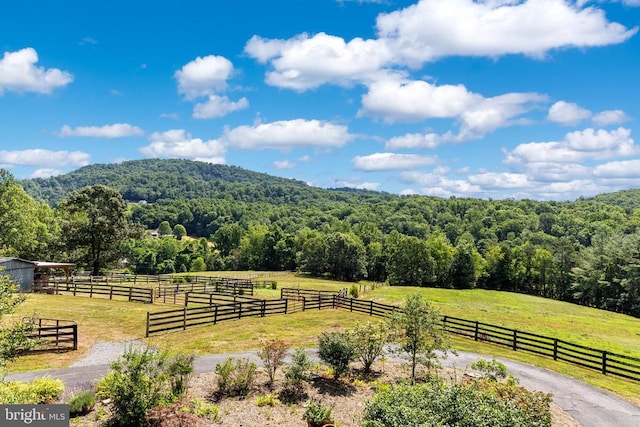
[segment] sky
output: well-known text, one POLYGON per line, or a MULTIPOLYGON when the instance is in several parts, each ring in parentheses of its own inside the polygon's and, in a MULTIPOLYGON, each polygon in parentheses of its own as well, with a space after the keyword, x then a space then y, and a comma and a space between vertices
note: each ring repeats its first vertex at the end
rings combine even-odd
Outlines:
POLYGON ((300 180, 321 188, 350 187, 401 194, 502 199, 568 200, 640 186, 640 40, 640 0, 280 0, 276 1, 68 0, 63 2, 24 0, 2 4, 0 26, 0 166, 19 179, 60 175, 90 164, 152 158, 180 158, 237 166, 254 171, 300 180))

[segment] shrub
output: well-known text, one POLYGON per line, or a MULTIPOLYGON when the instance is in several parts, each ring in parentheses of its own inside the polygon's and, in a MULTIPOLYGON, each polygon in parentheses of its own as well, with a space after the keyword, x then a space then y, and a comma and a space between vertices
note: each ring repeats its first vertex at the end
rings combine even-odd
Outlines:
POLYGON ((349 296, 352 298, 358 298, 359 296, 359 290, 358 285, 354 284, 353 283, 350 287, 349 292, 349 296))
POLYGON ((247 359, 235 359, 231 357, 225 360, 222 364, 216 364, 215 370, 218 375, 218 392, 223 395, 246 397, 255 380, 255 374, 257 367, 256 363, 251 362, 247 359))
POLYGON ((331 332, 329 333, 322 333, 319 337, 319 356, 321 360, 331 366, 333 370, 333 378, 337 381, 341 375, 347 371, 350 363, 355 359, 356 353, 356 349, 349 334, 342 332, 331 332))
POLYGON ((10 381, 0 381, 0 404, 44 404, 51 403, 58 399, 62 394, 64 390, 64 385, 62 381, 58 379, 54 379, 47 377, 36 379, 29 383, 10 381))
POLYGON ((303 419, 307 420, 311 425, 319 425, 321 426, 323 422, 330 421, 332 416, 333 409, 329 406, 325 405, 318 401, 312 400, 307 405, 305 411, 303 415, 303 419))
POLYGON ((539 392, 533 393, 515 384, 490 381, 481 381, 468 384, 455 383, 450 385, 436 379, 429 382, 413 386, 407 385, 392 386, 379 391, 366 405, 363 425, 367 427, 385 426, 390 427, 403 427, 407 425, 446 425, 452 427, 476 426, 481 427, 510 427, 514 426, 541 427, 549 427, 551 418, 549 406, 552 396, 539 392))
POLYGON ((492 381, 496 381, 507 378, 508 374, 506 366, 502 363, 493 358, 490 362, 484 359, 480 359, 472 364, 471 367, 473 369, 480 372, 483 376, 485 378, 492 381))
POLYGON ((169 375, 172 395, 177 398, 183 396, 186 392, 191 378, 194 370, 193 363, 196 356, 190 355, 178 355, 170 360, 167 370, 167 374, 169 375))
POLYGON ((291 365, 285 370, 285 379, 283 389, 281 393, 281 399, 288 401, 296 401, 304 396, 304 383, 311 379, 311 362, 307 354, 303 348, 297 348, 294 352, 291 365))
POLYGON ((267 370, 269 378, 269 387, 272 387, 274 382, 277 368, 284 363, 284 359, 289 348, 285 341, 281 339, 270 339, 262 341, 261 349, 257 353, 267 370))
POLYGON ((91 411, 94 407, 96 403, 96 395, 95 390, 83 390, 73 395, 69 402, 69 412, 71 417, 76 417, 80 416, 85 415, 91 411))
POLYGON ((270 288, 273 290, 276 290, 277 288, 277 281, 272 281, 271 284, 270 288))
POLYGON ((101 398, 110 397, 114 416, 113 424, 126 426, 143 424, 147 410, 171 403, 180 395, 174 393, 184 387, 184 373, 174 361, 189 357, 180 356, 172 361, 168 358, 166 352, 159 352, 154 349, 146 348, 139 350, 130 348, 116 361, 111 366, 111 372, 100 381, 97 387, 97 393, 101 398))
POLYGON ((352 342, 356 350, 356 357, 362 362, 364 372, 369 373, 374 362, 383 354, 384 346, 389 341, 390 337, 388 326, 382 322, 374 322, 368 321, 364 324, 358 323, 348 331, 352 342))
POLYGON ((181 411, 190 413, 200 418, 206 418, 211 421, 214 422, 219 420, 219 407, 216 405, 208 403, 198 398, 195 398, 190 400, 185 404, 181 406, 181 411))
POLYGON ((267 406, 273 407, 280 403, 278 399, 273 395, 272 394, 268 394, 266 395, 258 396, 255 401, 256 405, 260 407, 267 406))

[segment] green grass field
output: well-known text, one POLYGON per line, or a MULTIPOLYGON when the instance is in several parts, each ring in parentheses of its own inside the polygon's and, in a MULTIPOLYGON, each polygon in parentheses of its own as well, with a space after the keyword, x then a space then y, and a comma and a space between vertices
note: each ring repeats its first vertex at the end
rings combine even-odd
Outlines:
MULTIPOLYGON (((451 290, 426 288, 384 287, 372 291, 369 283, 362 283, 361 290, 368 290, 359 297, 400 306, 408 294, 420 292, 444 314, 559 338, 575 343, 640 358, 640 319, 614 313, 526 295, 482 290, 451 290)), ((53 295, 30 294, 14 318, 36 313, 37 317, 73 320, 79 324, 79 350, 75 352, 32 355, 23 357, 9 367, 11 372, 39 369, 64 367, 83 357, 94 344, 105 341, 120 342, 132 339, 144 339, 146 312, 176 308, 172 305, 134 303, 94 298, 53 295)), ((368 316, 335 310, 314 311, 288 315, 245 319, 163 334, 146 339, 149 343, 172 351, 198 354, 239 352, 258 349, 260 338, 282 337, 292 346, 314 346, 320 332, 348 327, 368 316)), ((505 348, 456 337, 453 342, 458 349, 509 358, 554 370, 572 376, 613 392, 640 405, 640 383, 602 375, 596 372, 522 352, 514 352, 505 348)), ((349 287, 349 283, 317 279, 281 273, 251 273, 251 278, 257 280, 274 280, 278 282, 278 290, 259 289, 255 296, 269 298, 278 298, 281 286, 333 290, 349 287)))

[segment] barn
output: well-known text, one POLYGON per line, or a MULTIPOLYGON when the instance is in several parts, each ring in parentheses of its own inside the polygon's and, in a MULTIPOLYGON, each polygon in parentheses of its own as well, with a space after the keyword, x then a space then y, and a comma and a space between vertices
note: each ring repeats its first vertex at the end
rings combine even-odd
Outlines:
POLYGON ((33 284, 36 264, 34 262, 18 258, 14 258, 0 257, 0 274, 4 274, 9 276, 11 281, 15 282, 17 285, 20 292, 27 292, 31 291, 33 284))
POLYGON ((48 288, 50 275, 52 270, 63 270, 67 281, 69 280, 71 271, 76 265, 72 263, 62 263, 39 261, 32 261, 19 258, 0 257, 0 274, 8 275, 14 283, 17 283, 19 292, 44 291, 48 288))

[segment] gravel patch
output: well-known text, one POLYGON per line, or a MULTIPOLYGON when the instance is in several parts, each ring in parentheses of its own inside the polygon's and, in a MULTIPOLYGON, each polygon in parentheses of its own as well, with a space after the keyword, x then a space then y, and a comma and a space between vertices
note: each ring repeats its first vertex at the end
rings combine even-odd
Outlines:
POLYGON ((140 340, 131 340, 120 343, 108 342, 99 343, 93 346, 85 357, 69 366, 72 367, 77 367, 92 366, 109 365, 123 355, 127 349, 141 349, 145 347, 145 344, 140 340))

